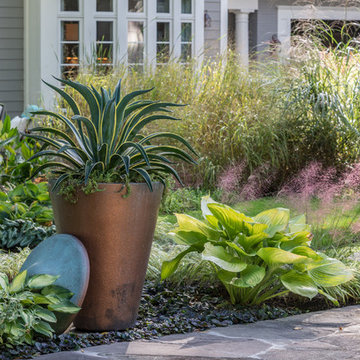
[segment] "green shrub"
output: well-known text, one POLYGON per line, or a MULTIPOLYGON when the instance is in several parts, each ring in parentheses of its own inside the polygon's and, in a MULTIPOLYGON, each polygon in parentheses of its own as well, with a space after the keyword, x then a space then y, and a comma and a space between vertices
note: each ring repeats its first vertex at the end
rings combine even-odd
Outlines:
POLYGON ((48 225, 52 223, 53 217, 49 195, 47 188, 47 183, 35 184, 29 181, 14 187, 10 185, 10 190, 0 192, 0 224, 6 219, 16 220, 17 219, 27 219, 35 222, 38 224, 44 224, 48 225))
POLYGON ((7 250, 21 249, 26 247, 33 248, 39 244, 39 243, 52 235, 56 232, 55 226, 49 226, 47 227, 38 225, 31 220, 21 219, 12 220, 8 219, 4 219, 3 223, 0 226, 0 249, 7 250))
POLYGON ((19 272, 23 264, 31 251, 29 248, 25 248, 18 252, 13 252, 7 251, 7 252, 0 250, 0 274, 6 275, 10 280, 14 278, 19 272))
POLYGON ((179 226, 174 230, 175 240, 182 245, 187 245, 186 249, 179 254, 172 260, 164 262, 162 268, 162 278, 164 279, 174 273, 183 257, 192 252, 201 253, 203 259, 211 263, 218 277, 228 291, 232 303, 249 304, 259 304, 272 298, 291 292, 311 299, 318 294, 322 294, 337 305, 337 300, 329 295, 325 290, 347 282, 353 279, 352 271, 341 262, 310 249, 311 237, 310 228, 305 222, 305 216, 299 216, 290 220, 290 211, 282 208, 267 210, 252 217, 247 216, 225 205, 219 204, 208 197, 203 199, 201 206, 205 221, 201 221, 186 215, 176 214, 179 226))
POLYGON ((81 309, 69 301, 74 294, 61 287, 53 285, 58 277, 49 275, 37 275, 27 278, 27 271, 24 271, 15 277, 10 284, 6 275, 0 274, 0 344, 5 344, 10 347, 26 343, 32 345, 35 341, 35 336, 42 335, 48 337, 52 337, 54 333, 51 324, 56 323, 57 319, 54 312, 75 314, 81 309))
MULTIPOLYGON (((161 213, 167 214, 180 213, 178 212, 200 211, 200 203, 203 196, 207 195, 206 191, 189 187, 174 189, 169 188, 166 194, 163 198, 160 210, 161 213)), ((220 191, 212 192, 212 197, 219 198, 220 196, 220 191)))
POLYGON ((40 144, 36 141, 24 138, 17 129, 11 127, 11 121, 9 116, 7 116, 4 121, 0 123, 0 184, 4 184, 8 182, 19 184, 27 180, 33 174, 35 166, 43 163, 43 159, 39 158, 35 160, 28 161, 40 148, 40 144))

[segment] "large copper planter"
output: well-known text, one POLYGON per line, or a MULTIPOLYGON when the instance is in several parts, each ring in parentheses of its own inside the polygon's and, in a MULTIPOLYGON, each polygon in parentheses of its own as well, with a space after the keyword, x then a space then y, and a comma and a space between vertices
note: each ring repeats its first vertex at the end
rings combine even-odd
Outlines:
POLYGON ((146 184, 131 184, 130 196, 126 198, 122 196, 127 192, 121 184, 104 184, 98 185, 103 191, 86 195, 80 192, 77 204, 72 204, 56 193, 51 193, 51 198, 53 205, 55 222, 58 233, 65 233, 74 235, 82 241, 88 252, 90 263, 90 278, 88 290, 81 310, 77 316, 74 323, 77 328, 82 330, 93 331, 122 330, 130 327, 135 323, 139 305, 148 262, 159 208, 164 186, 159 183, 153 183, 154 191, 150 192, 146 184))

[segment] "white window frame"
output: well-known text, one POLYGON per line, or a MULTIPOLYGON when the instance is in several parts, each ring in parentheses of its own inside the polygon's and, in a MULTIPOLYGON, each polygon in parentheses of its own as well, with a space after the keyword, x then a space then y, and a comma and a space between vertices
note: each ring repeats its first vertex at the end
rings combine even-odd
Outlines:
POLYGON ((57 22, 57 36, 58 40, 57 45, 57 51, 59 62, 57 77, 62 77, 62 68, 69 65, 63 63, 62 55, 63 49, 62 47, 64 43, 70 43, 72 42, 63 41, 62 36, 62 22, 67 21, 79 21, 79 42, 75 42, 79 44, 79 64, 73 64, 73 66, 80 67, 84 58, 84 49, 83 45, 84 41, 84 13, 83 15, 84 0, 79 0, 79 11, 73 12, 75 11, 61 11, 61 0, 59 0, 57 6, 58 11, 57 22))
POLYGON ((360 21, 360 10, 355 7, 341 7, 321 6, 317 7, 311 6, 278 6, 278 37, 282 44, 282 49, 281 53, 284 55, 288 55, 291 48, 291 20, 337 20, 344 21, 348 20, 353 21, 360 21))

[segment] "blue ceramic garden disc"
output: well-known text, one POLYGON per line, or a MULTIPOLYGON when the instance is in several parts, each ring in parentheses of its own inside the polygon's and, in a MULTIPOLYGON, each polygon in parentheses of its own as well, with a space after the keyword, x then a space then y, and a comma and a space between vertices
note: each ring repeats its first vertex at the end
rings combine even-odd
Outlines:
MULTIPOLYGON (((50 237, 39 244, 30 254, 22 266, 21 271, 28 270, 28 277, 39 274, 60 275, 54 284, 64 287, 71 291, 74 295, 71 300, 76 305, 81 306, 86 294, 89 280, 90 270, 88 255, 84 246, 78 239, 71 235, 65 234, 58 234, 50 237)), ((63 333, 69 326, 75 316, 71 314, 57 314, 58 322, 53 327, 57 333, 63 333)))

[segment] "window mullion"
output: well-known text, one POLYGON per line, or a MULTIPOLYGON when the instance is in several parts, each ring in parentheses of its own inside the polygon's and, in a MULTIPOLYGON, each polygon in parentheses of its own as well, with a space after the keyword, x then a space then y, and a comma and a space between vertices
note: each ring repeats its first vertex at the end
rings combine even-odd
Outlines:
POLYGON ((89 65, 96 62, 96 25, 95 16, 96 0, 83 0, 83 47, 82 45, 83 50, 83 54, 82 61, 84 65, 89 65))
POLYGON ((173 2, 173 12, 172 17, 173 15, 172 25, 173 29, 172 34, 172 42, 171 40, 172 46, 172 57, 176 59, 180 58, 181 54, 181 0, 172 0, 173 2))
POLYGON ((147 14, 147 27, 146 38, 147 42, 146 47, 147 60, 150 66, 156 64, 156 48, 157 32, 156 9, 156 0, 147 0, 147 6, 146 10, 147 14))

